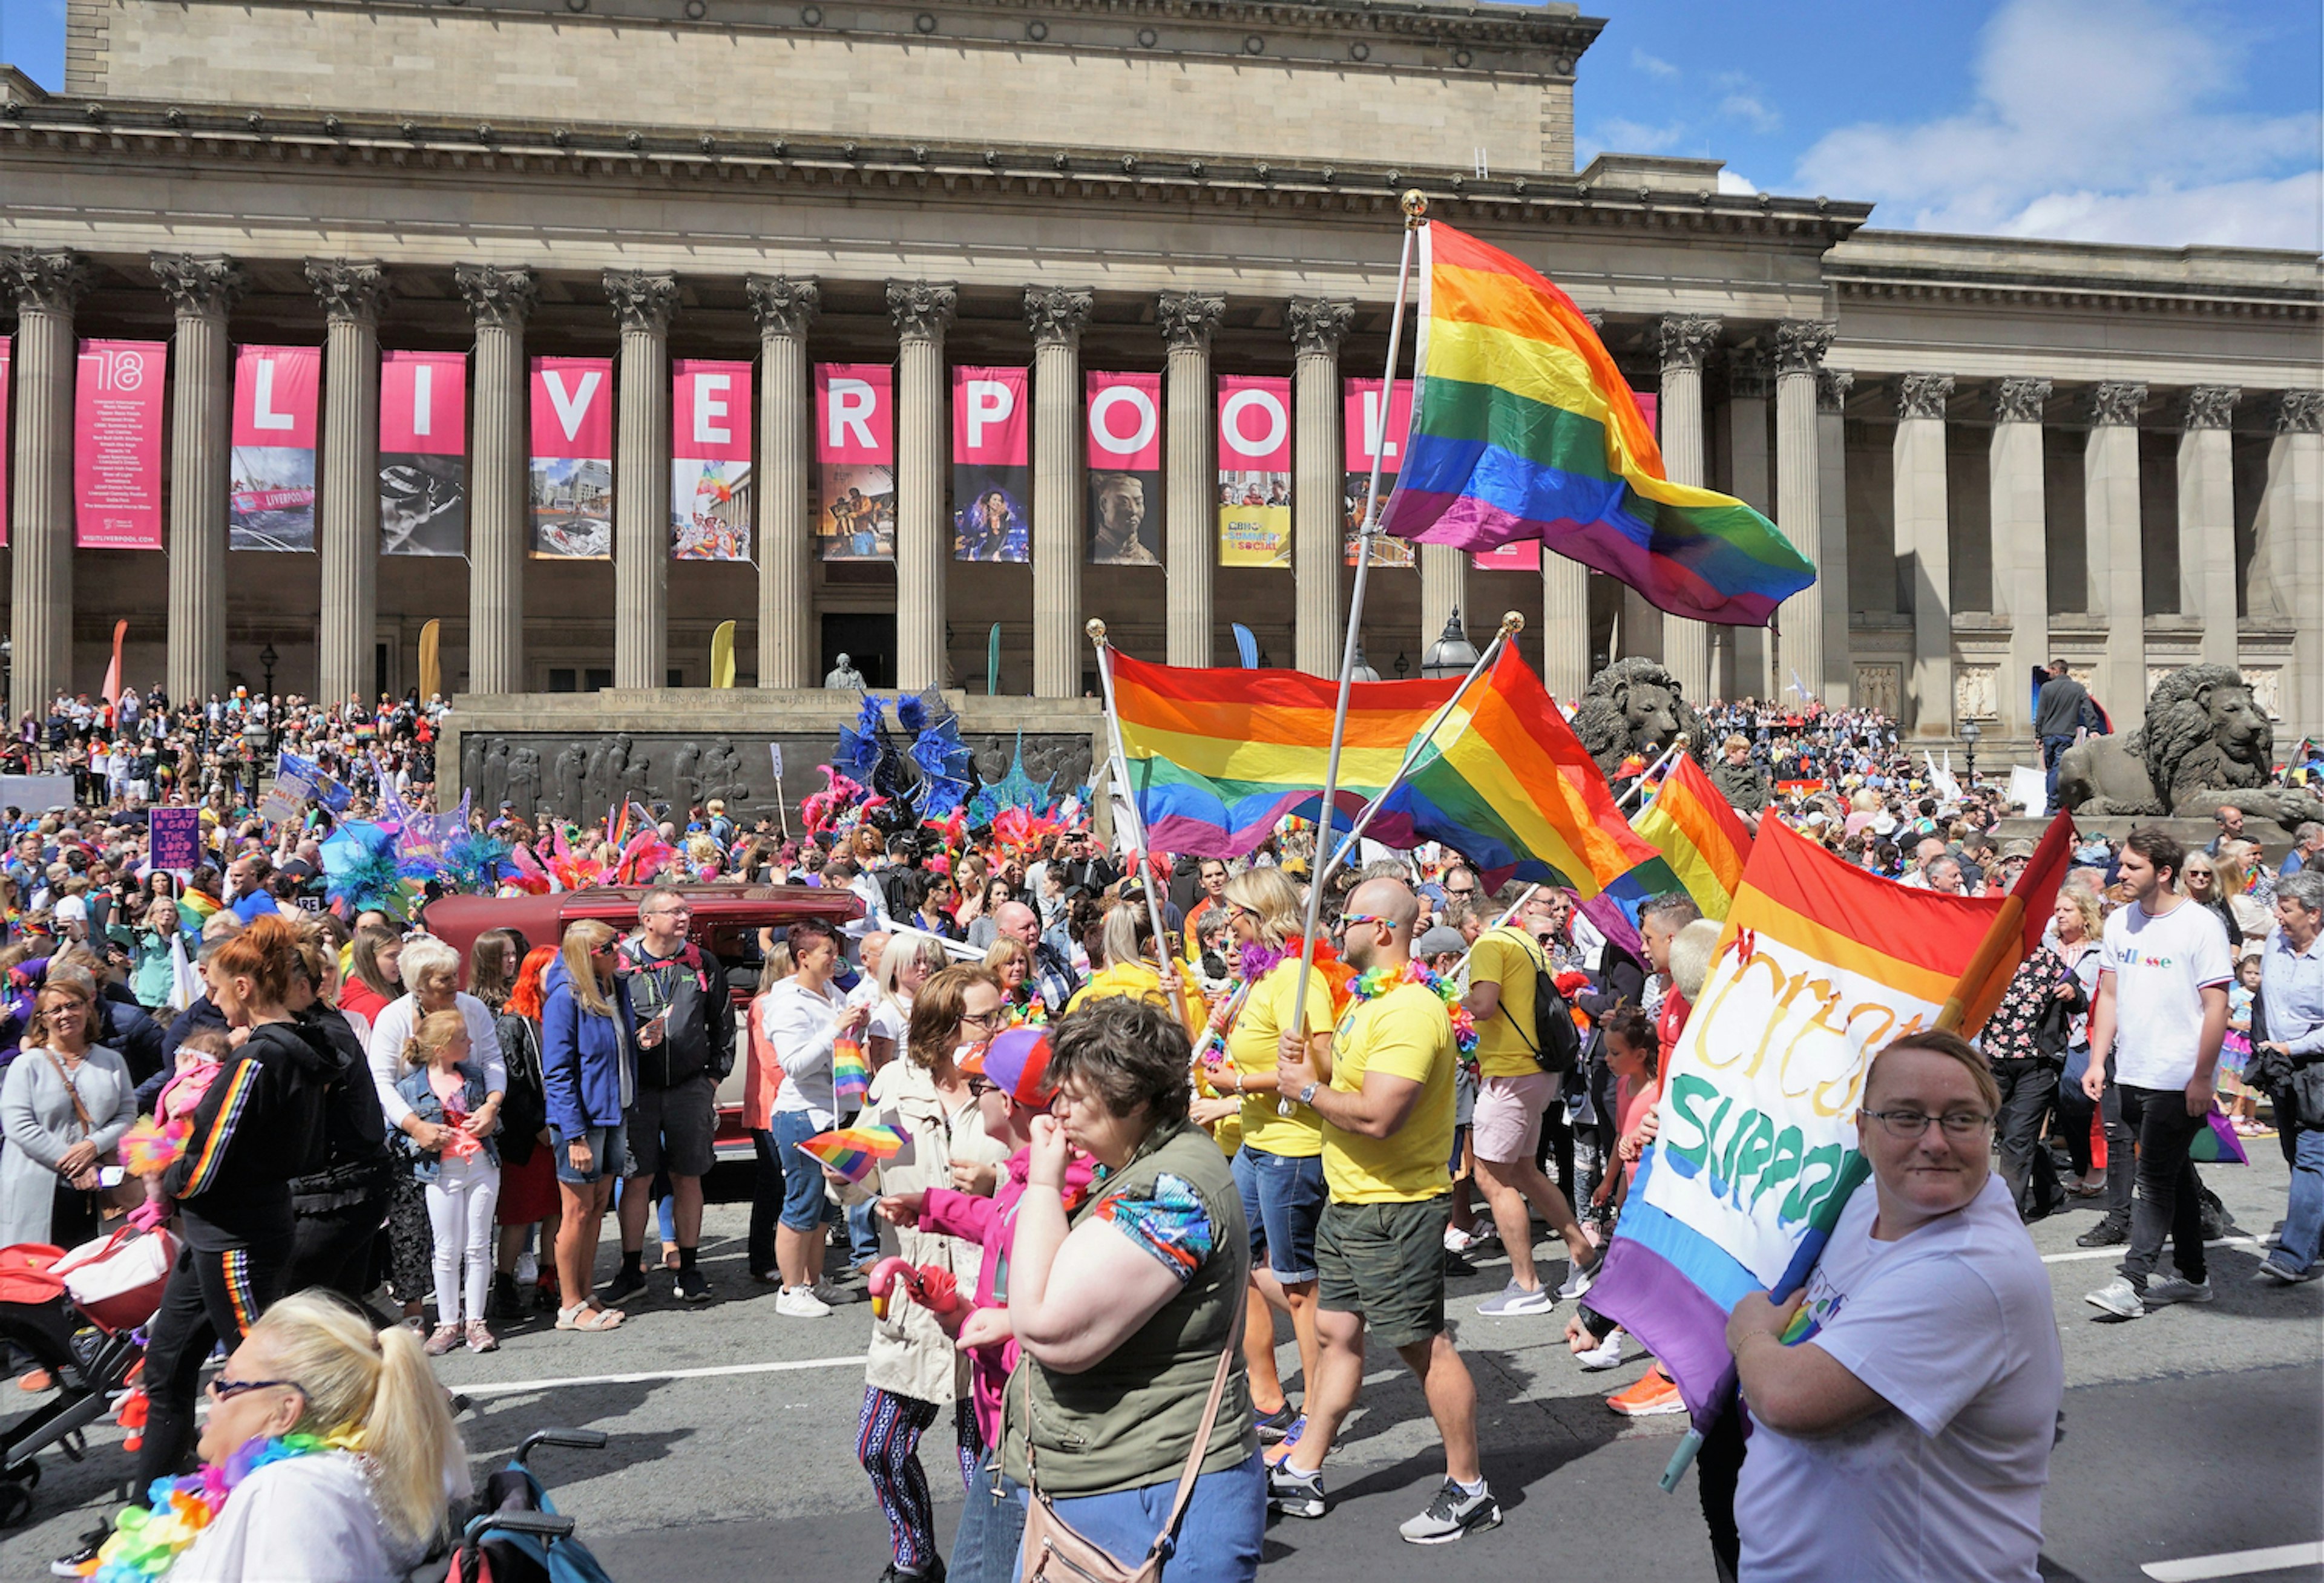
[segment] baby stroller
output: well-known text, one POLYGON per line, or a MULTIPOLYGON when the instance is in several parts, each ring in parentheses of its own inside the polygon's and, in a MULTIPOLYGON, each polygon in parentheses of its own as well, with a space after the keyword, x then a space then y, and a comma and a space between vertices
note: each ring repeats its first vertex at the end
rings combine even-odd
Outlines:
POLYGON ((18 1525, 31 1514, 42 1470, 36 1453, 53 1445, 76 1462, 88 1454, 84 1430, 106 1412, 112 1396, 124 1389, 143 1352, 138 1331, 157 1311, 178 1249, 167 1231, 146 1233, 125 1229, 69 1252, 47 1245, 20 1244, 0 1250, 0 1337, 35 1359, 57 1382, 50 1400, 0 1429, 0 1531, 18 1525))

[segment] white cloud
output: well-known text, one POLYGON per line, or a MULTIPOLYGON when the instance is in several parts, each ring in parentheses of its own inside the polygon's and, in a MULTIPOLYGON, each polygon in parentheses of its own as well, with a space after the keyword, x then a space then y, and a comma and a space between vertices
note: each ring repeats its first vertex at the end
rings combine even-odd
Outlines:
POLYGON ((1769 134, 1779 129, 1782 124, 1782 116, 1752 94, 1737 93, 1727 96, 1719 106, 1721 115, 1745 122, 1760 134, 1769 134))
POLYGON ((1655 125, 1618 117, 1598 123, 1589 139, 1599 150, 1629 153, 1659 153, 1671 149, 1685 135, 1687 129, 1683 121, 1655 125))
POLYGON ((1631 52, 1630 63, 1634 69, 1657 78, 1669 79, 1678 78, 1681 69, 1670 62, 1634 47, 1631 52))
POLYGON ((1717 189, 1720 194, 1748 196, 1757 194, 1761 189, 1747 177, 1733 170, 1722 168, 1719 173, 1717 189))
POLYGON ((2319 117, 2313 112, 2269 117, 2235 108, 2242 85, 2235 47, 2215 29, 2146 0, 2008 0, 1986 28, 1975 72, 1976 101, 1965 111, 1916 125, 1861 124, 1829 133, 1802 156, 1794 182, 1796 189, 1880 202, 1877 223, 1923 229, 2172 245, 2199 243, 2318 249, 2324 242, 2324 170, 2319 163, 2319 117))

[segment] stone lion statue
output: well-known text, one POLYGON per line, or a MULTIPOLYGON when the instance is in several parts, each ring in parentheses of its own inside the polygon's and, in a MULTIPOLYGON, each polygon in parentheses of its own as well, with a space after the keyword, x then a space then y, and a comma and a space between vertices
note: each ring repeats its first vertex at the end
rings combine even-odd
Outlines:
POLYGON ((1693 708, 1684 698, 1679 683, 1660 662, 1641 657, 1619 659, 1594 676, 1577 704, 1571 722, 1582 743, 1609 778, 1617 774, 1624 759, 1634 753, 1650 760, 1669 747, 1677 735, 1686 735, 1699 760, 1706 730, 1693 708))
POLYGON ((2228 804, 2290 828, 2302 820, 2324 818, 2324 803, 2312 793, 2273 783, 2273 727, 2237 668, 2200 664, 2172 671, 2158 683, 2148 699, 2145 725, 2127 737, 2090 738, 2069 750, 2061 760, 2058 795, 2061 806, 2088 814, 2202 817, 2228 804))

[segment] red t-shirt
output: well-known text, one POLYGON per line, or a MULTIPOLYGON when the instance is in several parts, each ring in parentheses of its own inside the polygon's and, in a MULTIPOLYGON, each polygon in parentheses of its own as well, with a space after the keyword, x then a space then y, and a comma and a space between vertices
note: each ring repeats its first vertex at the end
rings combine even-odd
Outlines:
POLYGON ((1666 994, 1661 1008, 1656 1026, 1659 1052, 1657 1071, 1667 1072, 1670 1061, 1692 1008, 1688 1000, 1673 987, 1666 994))

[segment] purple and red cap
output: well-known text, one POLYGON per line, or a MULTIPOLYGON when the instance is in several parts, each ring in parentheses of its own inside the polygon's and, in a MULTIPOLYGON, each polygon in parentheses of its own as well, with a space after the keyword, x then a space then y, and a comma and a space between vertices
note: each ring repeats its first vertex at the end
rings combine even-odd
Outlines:
POLYGON ((982 1048, 970 1052, 960 1063, 964 1072, 986 1078, 1015 1102, 1035 1109, 1046 1109, 1056 1093, 1056 1084, 1047 1077, 1051 1049, 1045 1028, 1019 1027, 1003 1031, 982 1048))

